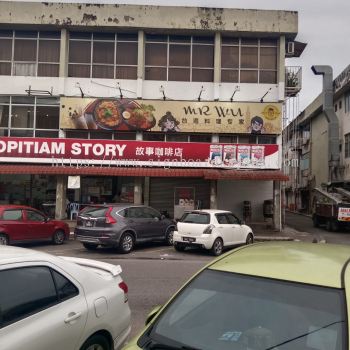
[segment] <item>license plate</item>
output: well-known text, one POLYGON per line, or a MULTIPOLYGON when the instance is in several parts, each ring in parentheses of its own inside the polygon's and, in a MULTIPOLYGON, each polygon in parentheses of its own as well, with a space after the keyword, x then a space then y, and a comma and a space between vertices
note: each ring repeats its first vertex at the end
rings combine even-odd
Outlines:
POLYGON ((194 242, 197 240, 195 238, 189 237, 183 237, 183 241, 190 242, 194 242))
POLYGON ((93 225, 91 221, 87 221, 86 223, 86 227, 92 227, 93 225))

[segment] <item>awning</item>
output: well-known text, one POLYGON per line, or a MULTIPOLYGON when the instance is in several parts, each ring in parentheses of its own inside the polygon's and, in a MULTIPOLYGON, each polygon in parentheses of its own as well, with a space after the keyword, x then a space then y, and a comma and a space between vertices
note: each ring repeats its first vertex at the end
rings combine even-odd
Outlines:
POLYGON ((95 166, 83 167, 35 165, 13 165, 5 164, 0 166, 0 174, 30 174, 34 175, 38 174, 55 175, 84 175, 107 176, 124 176, 147 177, 192 177, 203 178, 209 180, 266 180, 287 181, 288 177, 279 170, 238 170, 234 169, 226 170, 219 169, 175 168, 170 169, 166 168, 128 167, 105 167, 95 166))
POLYGON ((204 178, 208 179, 217 180, 262 180, 260 181, 269 180, 284 181, 288 181, 289 177, 283 174, 283 172, 279 170, 233 170, 211 169, 206 169, 204 178))

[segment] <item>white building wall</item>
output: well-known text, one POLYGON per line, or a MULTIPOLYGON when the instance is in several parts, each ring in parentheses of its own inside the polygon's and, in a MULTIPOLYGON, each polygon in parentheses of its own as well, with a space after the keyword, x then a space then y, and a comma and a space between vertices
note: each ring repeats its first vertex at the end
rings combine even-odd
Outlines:
MULTIPOLYGON (((78 86, 80 86, 86 97, 120 97, 120 92, 117 83, 119 83, 124 98, 162 99, 163 95, 159 88, 163 85, 166 98, 172 100, 197 100, 202 87, 204 89, 201 95, 201 100, 214 101, 214 83, 160 81, 134 80, 114 80, 110 79, 82 78, 36 77, 12 76, 1 76, 0 95, 26 95, 25 90, 29 88, 37 90, 43 90, 52 91, 53 96, 82 96, 78 86), (138 84, 141 85, 141 96, 138 96, 138 84)), ((272 84, 232 84, 222 83, 220 86, 218 99, 221 101, 229 101, 236 85, 241 89, 235 95, 234 102, 259 102, 262 96, 270 89, 263 102, 278 102, 284 99, 280 94, 279 85, 272 84)))
POLYGON ((252 215, 252 221, 256 222, 263 221, 263 204, 264 200, 268 200, 273 198, 273 181, 253 181, 249 180, 243 181, 239 181, 219 180, 217 187, 218 209, 229 210, 235 213, 239 218, 243 218, 243 201, 249 200, 251 201, 252 215))

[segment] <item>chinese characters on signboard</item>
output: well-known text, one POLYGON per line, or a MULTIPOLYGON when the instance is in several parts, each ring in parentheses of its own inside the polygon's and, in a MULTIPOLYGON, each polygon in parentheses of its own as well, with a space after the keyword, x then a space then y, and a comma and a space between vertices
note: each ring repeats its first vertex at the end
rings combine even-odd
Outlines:
POLYGON ((263 145, 219 144, 201 143, 171 142, 97 140, 28 138, 0 137, 0 161, 5 162, 30 163, 49 163, 56 166, 128 166, 169 167, 228 168, 267 169, 279 169, 277 144, 263 145))

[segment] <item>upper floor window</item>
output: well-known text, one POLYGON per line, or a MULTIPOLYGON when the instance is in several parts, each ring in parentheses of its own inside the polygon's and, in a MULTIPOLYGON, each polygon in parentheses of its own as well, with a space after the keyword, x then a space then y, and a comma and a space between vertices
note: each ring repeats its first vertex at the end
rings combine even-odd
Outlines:
POLYGON ((152 35, 146 35, 145 54, 145 80, 183 81, 212 82, 214 73, 214 37, 208 37, 182 36, 152 35))
POLYGON ((48 32, 38 31, 0 30, 0 75, 33 76, 42 76, 59 77, 60 46, 60 32, 48 32))
POLYGON ((275 84, 277 81, 277 64, 278 60, 277 39, 262 39, 240 38, 222 37, 221 54, 221 82, 246 83, 264 83, 275 84))
POLYGON ((349 158, 350 156, 350 134, 346 134, 345 137, 345 158, 349 158))
POLYGON ((16 96, 4 96, 0 98, 0 136, 29 137, 58 137, 59 123, 59 100, 55 97, 44 97, 16 96))
POLYGON ((68 77, 102 78, 111 79, 137 79, 138 44, 138 34, 110 33, 87 33, 71 32, 69 42, 69 50, 68 77))
POLYGON ((345 113, 349 113, 350 111, 350 93, 347 93, 345 96, 345 113))

